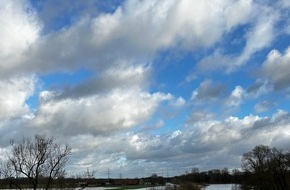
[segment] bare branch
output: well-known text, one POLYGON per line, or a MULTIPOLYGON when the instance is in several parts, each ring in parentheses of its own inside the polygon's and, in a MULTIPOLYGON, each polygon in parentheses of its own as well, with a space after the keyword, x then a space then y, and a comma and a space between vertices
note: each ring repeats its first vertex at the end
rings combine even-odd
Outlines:
POLYGON ((13 140, 9 141, 12 147, 12 151, 9 157, 9 171, 13 170, 13 174, 15 178, 22 177, 28 178, 34 190, 38 188, 40 178, 46 180, 45 184, 46 190, 50 187, 52 180, 64 174, 64 168, 66 163, 71 152, 70 146, 66 145, 62 146, 54 142, 54 138, 49 138, 44 135, 35 135, 34 139, 32 140, 25 138, 23 138, 21 142, 17 143, 13 140))

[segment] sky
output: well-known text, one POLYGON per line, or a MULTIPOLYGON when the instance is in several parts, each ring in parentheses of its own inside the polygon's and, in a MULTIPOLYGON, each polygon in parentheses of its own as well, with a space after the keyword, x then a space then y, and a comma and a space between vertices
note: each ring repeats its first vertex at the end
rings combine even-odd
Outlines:
POLYGON ((196 167, 201 171, 212 169, 240 168, 242 155, 260 144, 289 150, 290 137, 290 0, 113 0, 109 1, 95 0, 1 0, 0 7, 0 161, 4 161, 9 150, 9 140, 41 134, 55 137, 57 143, 68 143, 73 150, 66 168, 67 176, 75 176, 88 169, 96 172, 94 177, 107 177, 109 169, 111 177, 145 177, 154 173, 165 176, 179 175, 196 167))

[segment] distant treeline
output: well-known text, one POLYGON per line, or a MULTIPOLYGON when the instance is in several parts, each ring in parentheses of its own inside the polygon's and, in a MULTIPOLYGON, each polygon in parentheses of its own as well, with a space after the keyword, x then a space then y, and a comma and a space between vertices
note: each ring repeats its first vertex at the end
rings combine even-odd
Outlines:
MULTIPOLYGON (((141 186, 139 185, 150 186, 163 185, 172 178, 166 178, 159 176, 152 175, 152 176, 144 178, 122 178, 124 179, 116 178, 112 178, 108 179, 104 178, 97 178, 99 179, 93 178, 60 178, 53 180, 50 187, 53 188, 75 188, 80 187, 78 188, 89 187, 112 186, 141 186)), ((0 188, 3 189, 21 189, 18 187, 25 188, 30 188, 32 187, 28 178, 3 178, 5 179, 0 179, 0 188)), ((45 187, 45 181, 47 181, 47 179, 41 178, 39 180, 39 188, 41 188, 45 187)))
POLYGON ((243 182, 245 178, 245 174, 244 173, 239 171, 240 170, 233 170, 233 172, 229 172, 229 171, 226 167, 222 170, 217 169, 206 171, 201 171, 203 172, 196 171, 186 174, 183 175, 170 178, 170 181, 176 183, 176 182, 181 183, 179 182, 186 181, 195 182, 201 184, 233 184, 231 183, 239 184, 243 182))

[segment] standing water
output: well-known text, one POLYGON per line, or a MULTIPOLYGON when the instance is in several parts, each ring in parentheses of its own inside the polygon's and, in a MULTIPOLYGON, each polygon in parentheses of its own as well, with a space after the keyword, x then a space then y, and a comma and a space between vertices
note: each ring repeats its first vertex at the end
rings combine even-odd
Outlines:
POLYGON ((237 190, 239 189, 237 185, 233 184, 213 184, 208 186, 204 189, 207 190, 237 190))

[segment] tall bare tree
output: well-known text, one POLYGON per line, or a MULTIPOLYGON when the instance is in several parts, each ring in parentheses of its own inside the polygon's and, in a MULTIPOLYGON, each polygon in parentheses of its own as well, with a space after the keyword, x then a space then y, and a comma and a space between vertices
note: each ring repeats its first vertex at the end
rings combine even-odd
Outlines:
MULTIPOLYGON (((41 181, 41 185, 44 189, 48 189, 52 185, 53 180, 64 175, 65 173, 65 165, 68 161, 68 157, 71 153, 71 149, 68 144, 62 145, 55 143, 55 139, 51 137, 47 137, 44 135, 38 135, 40 134, 34 136, 34 139, 23 138, 22 141, 18 142, 18 143, 13 140, 11 140, 12 151, 9 157, 8 164, 13 170, 13 177, 16 178, 25 177, 23 178, 28 178, 29 182, 34 190, 38 189, 41 181)), ((19 184, 15 185, 20 189, 23 189, 19 184)))

